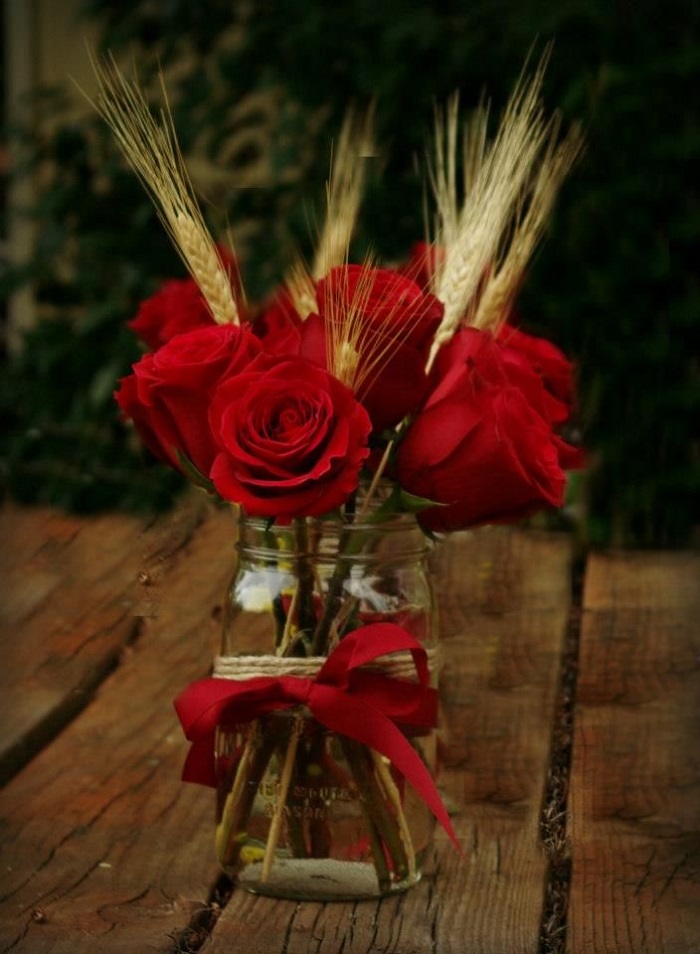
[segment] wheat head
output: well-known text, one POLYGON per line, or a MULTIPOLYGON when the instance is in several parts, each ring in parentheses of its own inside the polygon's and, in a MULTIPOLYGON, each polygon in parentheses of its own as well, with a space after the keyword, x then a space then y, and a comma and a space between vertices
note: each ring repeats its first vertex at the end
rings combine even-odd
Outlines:
POLYGON ((187 268, 198 285, 217 323, 241 322, 228 274, 202 216, 178 145, 162 76, 161 81, 165 104, 158 120, 152 115, 138 82, 127 80, 111 57, 100 63, 92 57, 92 63, 99 85, 99 92, 93 104, 111 128, 123 153, 148 192, 169 235, 187 268))

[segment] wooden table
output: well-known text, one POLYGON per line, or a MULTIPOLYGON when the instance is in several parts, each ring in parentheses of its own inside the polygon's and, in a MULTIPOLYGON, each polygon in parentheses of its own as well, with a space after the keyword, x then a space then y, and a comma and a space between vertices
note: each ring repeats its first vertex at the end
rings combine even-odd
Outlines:
POLYGON ((445 766, 441 780, 466 857, 461 861, 440 831, 425 877, 412 892, 380 902, 318 904, 274 901, 231 889, 214 862, 212 791, 178 781, 186 747, 170 702, 183 685, 206 674, 217 645, 220 597, 232 564, 232 516, 189 501, 170 516, 149 522, 113 515, 84 519, 7 505, 0 516, 2 563, 0 775, 0 954, 93 954, 204 951, 208 954, 554 954, 692 954, 700 951, 699 553, 596 554, 572 571, 572 545, 566 536, 502 528, 456 535, 436 552, 447 663, 443 675, 445 766))

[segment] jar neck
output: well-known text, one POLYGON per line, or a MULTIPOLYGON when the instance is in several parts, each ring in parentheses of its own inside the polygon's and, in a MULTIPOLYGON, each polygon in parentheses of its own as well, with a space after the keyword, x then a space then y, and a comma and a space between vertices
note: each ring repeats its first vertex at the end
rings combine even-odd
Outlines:
POLYGON ((302 518, 287 524, 270 523, 263 519, 247 517, 243 512, 239 516, 238 551, 243 556, 263 558, 284 554, 321 560, 336 560, 340 558, 359 560, 365 555, 376 559, 379 554, 396 559, 423 559, 432 545, 421 529, 414 514, 379 513, 368 514, 361 520, 302 518))

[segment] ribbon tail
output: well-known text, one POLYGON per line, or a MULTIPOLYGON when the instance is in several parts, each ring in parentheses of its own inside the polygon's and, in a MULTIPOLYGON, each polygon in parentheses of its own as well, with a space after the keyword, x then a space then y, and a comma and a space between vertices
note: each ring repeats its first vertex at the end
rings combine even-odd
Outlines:
POLYGON ((326 686, 316 686, 308 703, 316 718, 332 730, 369 746, 388 758, 398 770, 411 784, 446 832, 458 852, 462 852, 447 811, 430 774, 424 763, 403 734, 383 713, 361 699, 326 686))
POLYGON ((211 787, 216 787, 217 781, 215 755, 215 734, 211 732, 201 736, 193 741, 187 754, 182 773, 182 781, 191 782, 211 787))

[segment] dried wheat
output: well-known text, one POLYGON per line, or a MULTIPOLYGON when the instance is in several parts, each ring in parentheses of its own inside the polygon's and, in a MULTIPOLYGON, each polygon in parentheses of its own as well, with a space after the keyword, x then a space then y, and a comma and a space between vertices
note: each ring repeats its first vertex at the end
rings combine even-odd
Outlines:
POLYGON ((319 237, 311 271, 312 278, 317 281, 333 267, 340 265, 348 260, 350 242, 354 231, 366 181, 366 160, 374 154, 373 130, 373 112, 370 108, 364 116, 358 116, 351 110, 347 113, 331 163, 331 170, 326 192, 326 216, 319 237))
POLYGON ((448 117, 447 130, 442 131, 442 145, 436 149, 437 172, 434 177, 440 188, 448 190, 449 202, 442 191, 436 198, 440 223, 436 239, 444 247, 444 256, 436 271, 434 289, 445 308, 443 320, 436 334, 427 365, 430 369, 440 347, 450 339, 459 326, 495 257, 511 222, 519 197, 533 173, 533 168, 546 140, 547 130, 539 97, 545 62, 544 57, 530 80, 522 75, 511 97, 493 143, 487 147, 485 141, 486 112, 483 107, 466 142, 477 150, 465 163, 465 177, 469 190, 456 214, 454 210, 456 191, 456 175, 452 169, 453 159, 445 154, 445 148, 456 150, 456 116, 448 117), (445 206, 449 214, 445 220, 445 206))
POLYGON ((543 235, 559 190, 584 145, 579 127, 574 127, 562 141, 558 143, 560 123, 558 116, 551 123, 549 142, 530 193, 523 200, 524 212, 518 215, 512 235, 500 263, 486 280, 479 300, 469 323, 480 329, 490 328, 495 331, 505 322, 521 285, 526 267, 543 235))
POLYGON ((111 58, 101 64, 93 59, 93 67, 99 83, 99 91, 95 106, 111 128, 125 156, 151 196, 164 225, 190 273, 199 286, 215 320, 220 323, 241 321, 228 274, 205 224, 193 191, 176 138, 163 81, 161 77, 165 105, 158 120, 152 115, 137 81, 128 81, 111 58))
POLYGON ((285 285, 295 309, 303 321, 313 312, 317 311, 315 284, 307 265, 301 256, 288 270, 285 277, 285 285))

